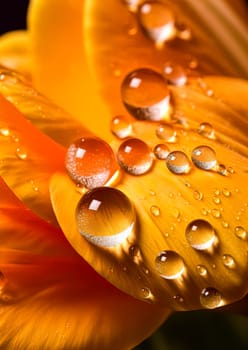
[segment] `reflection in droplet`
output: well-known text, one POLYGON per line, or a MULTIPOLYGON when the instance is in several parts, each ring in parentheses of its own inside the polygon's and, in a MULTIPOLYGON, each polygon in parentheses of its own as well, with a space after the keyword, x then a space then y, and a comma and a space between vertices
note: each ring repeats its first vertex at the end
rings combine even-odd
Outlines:
POLYGON ((166 82, 162 75, 155 71, 147 68, 142 68, 129 73, 125 78, 122 84, 121 89, 122 101, 129 112, 136 118, 142 120, 159 121, 165 119, 169 119, 170 105, 170 93, 166 82))
POLYGON ((205 277, 207 276, 208 272, 207 268, 203 265, 197 265, 196 268, 200 276, 205 277))
POLYGON ((219 291, 216 289, 212 287, 208 287, 203 289, 200 296, 200 301, 202 306, 209 309, 213 309, 218 307, 221 306, 222 302, 222 297, 219 291))
POLYGON ((191 155, 193 163, 199 168, 205 170, 209 170, 215 168, 217 161, 215 152, 211 147, 203 145, 197 147, 192 151, 192 155, 191 155))
POLYGON ((202 135, 207 138, 211 139, 215 139, 216 138, 215 131, 213 127, 210 123, 206 122, 202 122, 204 123, 201 123, 198 129, 198 133, 202 135))
POLYGON ((132 204, 126 195, 120 191, 116 189, 108 187, 98 187, 86 193, 79 202, 76 209, 76 220, 78 229, 82 236, 95 245, 102 247, 111 247, 123 243, 133 232, 135 221, 135 211, 132 204))
POLYGON ((153 216, 158 217, 160 214, 160 208, 158 206, 154 205, 150 207, 150 211, 153 216))
POLYGON ((170 153, 169 154, 166 159, 166 163, 167 167, 172 173, 177 174, 185 174, 189 172, 190 170, 190 162, 187 156, 184 152, 178 151, 174 151, 170 153))
POLYGON ((163 69, 163 73, 165 78, 169 84, 175 85, 178 86, 182 86, 186 84, 187 80, 187 76, 185 71, 182 66, 170 63, 171 62, 167 62, 164 67, 163 69))
POLYGON ((172 11, 169 7, 162 3, 157 1, 147 1, 142 4, 139 9, 138 14, 138 20, 142 28, 148 37, 158 44, 158 45, 173 38, 176 34, 174 13, 172 11))
POLYGON ((27 159, 28 153, 27 155, 27 151, 25 147, 20 146, 16 148, 16 155, 20 160, 24 160, 27 159))
POLYGON ((120 139, 122 139, 126 138, 130 136, 132 132, 132 126, 130 122, 123 116, 117 116, 113 118, 111 122, 111 131, 114 135, 120 139))
POLYGON ((235 265, 235 261, 233 257, 229 254, 224 254, 222 257, 223 262, 224 266, 226 266, 228 268, 233 268, 235 265))
POLYGON ((154 147, 153 152, 157 159, 164 160, 165 160, 170 152, 170 151, 167 145, 165 144, 158 144, 154 147))
POLYGON ((124 170, 130 174, 135 175, 139 175, 143 174, 147 172, 151 169, 153 162, 153 157, 147 144, 139 139, 133 138, 125 141, 121 144, 118 150, 117 154, 117 158, 120 165, 124 170))
POLYGON ((160 276, 166 279, 176 279, 180 277, 183 273, 185 269, 185 267, 184 262, 180 255, 179 256, 176 252, 169 250, 165 251, 163 251, 156 257, 155 262, 155 267, 158 272, 159 272, 160 276))
POLYGON ((107 183, 114 175, 118 169, 118 165, 115 159, 115 156, 112 149, 106 142, 102 140, 97 138, 90 137, 88 138, 82 138, 77 140, 69 146, 66 157, 66 161, 65 165, 69 175, 75 182, 83 185, 89 189, 101 186, 107 183))
POLYGON ((240 226, 236 226, 234 230, 236 236, 241 239, 243 240, 247 240, 248 238, 248 234, 244 227, 240 226))
POLYGON ((189 225, 188 223, 188 225, 185 232, 186 238, 189 244, 194 248, 198 250, 205 250, 211 248, 214 242, 215 238, 215 233, 214 229, 211 224, 207 221, 200 219, 192 221, 189 225))
POLYGON ((157 137, 169 143, 175 143, 177 139, 177 133, 175 129, 174 129, 172 125, 166 123, 162 123, 157 127, 156 132, 157 137))

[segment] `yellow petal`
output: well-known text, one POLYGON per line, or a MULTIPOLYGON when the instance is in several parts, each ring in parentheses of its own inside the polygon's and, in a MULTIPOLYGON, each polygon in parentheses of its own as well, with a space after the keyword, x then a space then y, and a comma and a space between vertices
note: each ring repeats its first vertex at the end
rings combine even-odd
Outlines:
POLYGON ((31 79, 31 75, 30 73, 32 61, 31 57, 30 48, 30 44, 29 37, 27 32, 23 30, 19 30, 11 32, 5 34, 0 37, 0 64, 5 66, 12 70, 16 70, 23 73, 27 78, 31 79))
POLYGON ((134 346, 158 327, 169 314, 169 310, 162 310, 157 306, 142 303, 122 293, 99 276, 69 245, 60 229, 54 227, 46 223, 26 209, 9 190, 5 184, 0 180, 1 193, 5 197, 0 199, 0 236, 1 240, 0 255, 0 306, 1 310, 0 327, 1 336, 0 347, 10 350, 34 348, 47 350, 54 349, 62 350, 82 348, 92 350, 129 349, 134 346), (123 339, 123 331, 127 333, 123 339))
POLYGON ((46 136, 41 133, 28 121, 21 115, 16 108, 0 94, 0 137, 1 149, 0 153, 1 157, 0 170, 1 175, 19 198, 42 217, 54 221, 54 216, 51 208, 48 189, 48 182, 49 178, 53 172, 59 169, 63 169, 64 163, 64 149, 46 136))

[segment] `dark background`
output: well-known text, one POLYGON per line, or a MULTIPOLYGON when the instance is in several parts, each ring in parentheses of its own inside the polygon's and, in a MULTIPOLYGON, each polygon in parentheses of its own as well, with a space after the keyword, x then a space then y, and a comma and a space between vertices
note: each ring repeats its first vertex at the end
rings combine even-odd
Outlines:
MULTIPOLYGON (((248 349, 248 318, 239 314, 229 314, 218 312, 194 311, 196 312, 178 313, 174 315, 149 339, 136 348, 136 350, 217 350, 244 350, 248 349)), ((12 30, 25 28, 26 24, 26 13, 29 0, 0 0, 0 34, 12 30)))

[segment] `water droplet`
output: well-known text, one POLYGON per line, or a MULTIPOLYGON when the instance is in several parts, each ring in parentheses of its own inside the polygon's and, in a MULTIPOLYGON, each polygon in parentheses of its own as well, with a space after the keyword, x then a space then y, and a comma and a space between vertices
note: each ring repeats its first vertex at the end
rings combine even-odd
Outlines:
POLYGON ((243 240, 247 240, 248 238, 248 234, 244 227, 240 226, 236 226, 234 230, 236 236, 241 239, 243 240))
POLYGON ((177 139, 177 133, 175 129, 171 125, 166 123, 162 123, 157 127, 156 132, 157 137, 169 143, 175 143, 177 139))
POLYGON ((144 31, 148 37, 159 45, 163 44, 162 43, 171 39, 176 35, 175 26, 175 21, 174 14, 170 8, 164 4, 160 2, 156 1, 147 1, 140 6, 138 13, 138 19, 141 26, 144 31))
POLYGON ((186 72, 185 71, 182 66, 173 64, 168 62, 164 65, 163 72, 165 78, 169 84, 175 85, 178 86, 182 86, 186 84, 187 80, 186 72))
POLYGON ((111 122, 111 131, 114 135, 120 139, 122 139, 126 138, 130 136, 132 132, 132 126, 130 122, 123 116, 117 116, 113 118, 111 122))
POLYGON ((228 267, 229 268, 233 268, 235 266, 235 262, 234 258, 230 255, 228 254, 224 254, 222 258, 224 266, 228 267))
POLYGON ((164 144, 157 144, 154 148, 153 152, 157 159, 161 160, 165 160, 170 152, 168 146, 164 144))
POLYGON ((199 62, 198 61, 195 57, 191 57, 191 58, 188 63, 188 67, 191 69, 195 69, 199 66, 199 62))
POLYGON ((157 206, 153 205, 152 207, 151 205, 150 211, 152 215, 156 217, 160 216, 160 208, 157 206))
POLYGON ((76 219, 79 232, 90 242, 101 247, 111 247, 122 243, 133 233, 135 222, 135 212, 132 204, 126 195, 120 191, 116 189, 108 187, 98 187, 86 193, 79 202, 76 209, 76 219))
POLYGON ((184 302, 184 298, 180 295, 176 294, 178 295, 174 295, 173 298, 173 300, 177 302, 178 303, 182 304, 184 302))
POLYGON ((197 265, 196 268, 200 276, 205 277, 207 276, 208 272, 207 268, 203 265, 197 265))
POLYGON ((202 200, 203 199, 203 195, 202 192, 201 192, 197 190, 196 189, 193 193, 193 198, 197 200, 202 200))
POLYGON ((225 165, 223 164, 218 164, 218 166, 216 168, 217 173, 218 173, 223 176, 228 176, 229 174, 229 173, 225 165))
POLYGON ((200 301, 202 306, 209 309, 213 309, 218 307, 221 306, 222 302, 222 297, 219 291, 216 289, 212 287, 207 287, 202 290, 200 297, 200 301))
POLYGON ((233 174, 235 173, 234 169, 232 167, 228 167, 227 169, 228 173, 233 174))
POLYGON ((211 224, 207 221, 200 219, 192 221, 189 225, 188 223, 188 225, 185 232, 186 238, 189 244, 194 248, 198 250, 204 250, 209 249, 213 245, 215 238, 215 233, 214 229, 211 224))
POLYGON ((27 151, 25 147, 19 146, 16 150, 16 155, 20 160, 24 160, 27 159, 28 153, 27 155, 27 151))
POLYGON ((216 139, 215 131, 213 127, 210 123, 204 122, 202 123, 201 123, 198 129, 198 133, 209 139, 216 139))
POLYGON ((155 262, 155 267, 158 272, 159 272, 160 276, 166 279, 176 279, 180 277, 183 273, 185 269, 184 261, 183 260, 176 252, 168 250, 169 251, 163 251, 156 257, 155 262))
POLYGON ((172 173, 177 174, 184 174, 189 172, 190 170, 190 162, 186 154, 180 151, 174 151, 170 153, 169 154, 166 159, 166 163, 167 167, 172 173))
POLYGON ((222 194, 226 197, 230 197, 231 196, 231 192, 226 188, 225 187, 222 191, 222 194))
POLYGON ((145 173, 149 171, 153 164, 153 157, 147 144, 139 139, 133 138, 125 141, 121 144, 118 150, 117 154, 117 158, 120 165, 124 170, 130 174, 135 175, 140 175, 145 173))
POLYGON ((113 151, 109 145, 104 141, 97 138, 90 137, 88 138, 81 138, 76 141, 70 145, 67 151, 66 160, 65 164, 69 175, 72 179, 74 181, 81 184, 90 189, 104 185, 116 174, 118 167, 113 151))
POLYGON ((129 11, 136 12, 139 5, 141 1, 142 0, 123 0, 124 2, 128 7, 129 11))
POLYGON ((225 228, 228 228, 229 227, 229 223, 228 222, 223 220, 222 222, 222 226, 225 228))
POLYGON ((183 40, 190 40, 192 38, 192 34, 191 30, 186 24, 182 23, 176 23, 177 37, 178 37, 183 40))
POLYGON ((212 208, 211 213, 214 218, 220 218, 221 217, 221 213, 219 209, 213 209, 212 208))
POLYGON ((213 198, 213 202, 216 204, 221 204, 221 199, 219 197, 215 196, 213 198))
POLYGON ((169 119, 170 105, 170 93, 166 82, 162 75, 157 72, 147 68, 143 68, 134 71, 127 75, 122 84, 121 89, 121 93, 123 102, 128 111, 136 118, 142 120, 159 121, 165 119, 169 119))
POLYGON ((142 297, 145 299, 151 299, 149 300, 153 299, 153 296, 150 289, 146 287, 143 287, 141 290, 142 297))
POLYGON ((205 216, 209 215, 208 214, 208 210, 206 208, 202 208, 201 211, 201 213, 205 216))
POLYGON ((6 127, 1 127, 0 130, 0 135, 7 137, 10 136, 10 130, 6 127))
POLYGON ((197 147, 192 151, 192 155, 191 155, 193 163, 199 168, 205 170, 209 170, 215 168, 217 161, 215 152, 211 147, 203 145, 197 147))

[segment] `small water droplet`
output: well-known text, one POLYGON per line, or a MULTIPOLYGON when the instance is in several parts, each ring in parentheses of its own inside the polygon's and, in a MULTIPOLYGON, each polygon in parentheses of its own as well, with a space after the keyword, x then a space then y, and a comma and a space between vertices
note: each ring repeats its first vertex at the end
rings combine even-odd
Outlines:
POLYGON ((155 262, 155 267, 158 272, 159 272, 160 276, 166 279, 176 279, 180 277, 183 273, 185 269, 185 267, 184 262, 180 255, 179 256, 176 252, 169 250, 165 251, 163 251, 156 257, 155 262))
POLYGON ((219 197, 215 196, 213 198, 213 202, 216 204, 221 204, 221 199, 219 197))
POLYGON ((130 174, 135 175, 140 175, 145 173, 149 171, 153 164, 153 157, 147 144, 139 139, 133 138, 125 141, 121 144, 118 150, 117 154, 117 158, 120 165, 124 170, 130 174))
POLYGON ((157 1, 147 1, 140 6, 138 13, 138 19, 141 26, 144 31, 149 38, 159 45, 163 44, 162 43, 171 39, 176 35, 175 26, 175 20, 173 11, 169 7, 162 3, 157 1))
POLYGON ((212 216, 217 219, 220 218, 221 218, 221 211, 218 209, 212 209, 211 212, 212 216))
POLYGON ((244 227, 240 226, 236 226, 234 230, 235 234, 239 239, 246 240, 248 239, 248 234, 244 227))
POLYGON ((207 221, 200 219, 191 222, 188 225, 185 232, 186 238, 189 244, 194 248, 198 250, 204 250, 209 249, 213 245, 215 238, 215 231, 211 224, 207 221))
POLYGON ((206 208, 202 208, 201 211, 201 213, 205 216, 209 215, 208 214, 208 210, 206 208))
POLYGON ((191 69, 195 69, 199 66, 199 62, 198 61, 195 57, 191 57, 191 58, 188 63, 188 67, 191 69))
POLYGON ((197 265, 196 268, 200 276, 205 277, 207 276, 208 272, 207 268, 203 265, 197 265))
POLYGON ((204 123, 201 123, 198 129, 198 133, 202 135, 207 138, 212 139, 216 139, 215 131, 213 127, 210 123, 206 122, 202 122, 204 123))
POLYGON ((175 143, 177 139, 177 133, 175 129, 171 125, 166 123, 162 123, 157 127, 156 132, 157 137, 169 143, 175 143))
POLYGON ((222 302, 222 297, 219 291, 216 289, 212 287, 208 287, 203 289, 200 295, 200 302, 202 306, 209 309, 213 309, 218 307, 221 306, 222 302))
POLYGON ((158 144, 154 147, 153 152, 157 159, 161 160, 165 160, 170 152, 170 151, 167 145, 163 144, 158 144))
POLYGON ((27 159, 28 153, 27 155, 27 151, 25 147, 19 146, 16 150, 16 155, 20 160, 24 160, 27 159))
POLYGON ((145 299, 152 300, 153 298, 153 297, 152 293, 150 289, 146 287, 143 287, 141 290, 142 297, 145 299))
POLYGON ((202 192, 198 191, 199 190, 194 190, 193 194, 193 198, 197 200, 202 200, 203 199, 203 195, 202 192))
POLYGON ((191 30, 186 24, 182 23, 176 23, 176 27, 177 33, 176 32, 177 37, 183 40, 187 40, 187 41, 191 39, 192 37, 192 32, 191 30))
POLYGON ((120 139, 122 139, 126 138, 130 136, 132 132, 132 126, 130 122, 123 116, 117 116, 113 118, 111 122, 111 131, 114 135, 120 139))
POLYGON ((143 68, 134 71, 128 74, 123 81, 121 88, 121 93, 123 102, 128 111, 136 118, 141 120, 158 121, 165 119, 169 119, 170 105, 170 92, 167 83, 161 74, 153 70, 147 68, 143 68))
POLYGON ((185 71, 182 66, 170 63, 171 62, 167 62, 164 67, 163 70, 163 74, 168 83, 177 86, 182 86, 186 84, 187 80, 187 76, 185 71))
POLYGON ((1 127, 0 130, 0 135, 7 137, 10 136, 10 130, 6 127, 1 127))
POLYGON ((229 174, 229 173, 225 165, 223 164, 218 164, 216 168, 217 173, 223 176, 228 176, 229 174))
POLYGON ((97 138, 90 137, 88 138, 80 138, 70 145, 67 151, 66 160, 65 164, 69 175, 72 179, 74 181, 81 184, 90 189, 104 185, 115 175, 118 169, 118 165, 115 159, 115 156, 112 149, 106 142, 102 140, 97 138))
POLYGON ((235 266, 235 262, 234 258, 230 255, 228 254, 224 254, 222 258, 224 266, 226 266, 228 268, 233 268, 235 266))
POLYGON ((191 155, 193 163, 199 168, 205 170, 209 170, 215 168, 217 161, 215 152, 211 147, 203 145, 197 147, 192 151, 192 155, 191 155))
POLYGON ((185 174, 189 172, 191 167, 190 166, 190 162, 187 156, 184 152, 178 151, 174 151, 170 153, 169 154, 166 159, 166 163, 167 167, 172 173, 177 174, 185 174))
POLYGON ((157 206, 154 205, 150 207, 150 211, 152 215, 156 217, 160 216, 160 208, 157 206))
POLYGON ((135 222, 135 211, 132 204, 126 195, 120 191, 116 189, 108 187, 98 187, 86 193, 79 202, 76 209, 76 219, 79 232, 90 242, 101 247, 111 247, 122 243, 133 233, 135 222))
POLYGON ((229 223, 228 222, 223 220, 222 222, 222 226, 225 228, 228 228, 229 227, 229 223))

